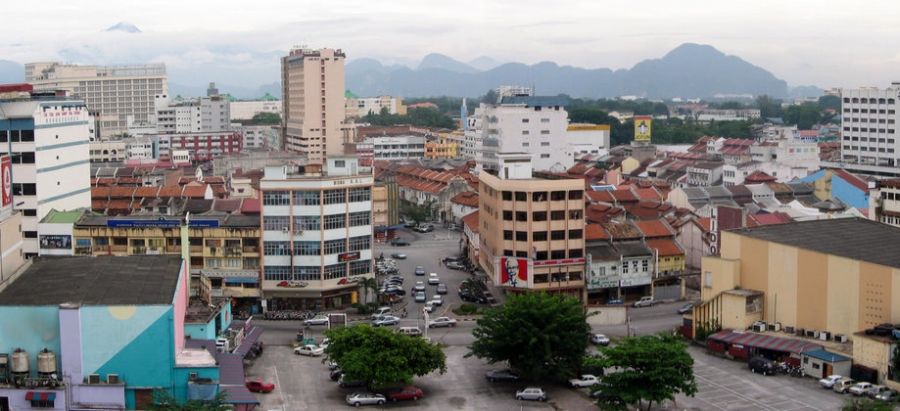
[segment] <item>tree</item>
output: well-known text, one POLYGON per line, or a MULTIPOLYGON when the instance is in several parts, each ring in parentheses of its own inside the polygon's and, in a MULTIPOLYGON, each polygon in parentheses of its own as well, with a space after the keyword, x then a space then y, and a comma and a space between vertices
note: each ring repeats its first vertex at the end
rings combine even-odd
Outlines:
POLYGON ((894 410, 894 404, 889 403, 867 398, 851 398, 845 402, 841 409, 843 411, 889 411, 894 410))
POLYGON ((154 392, 154 399, 153 403, 147 406, 146 411, 224 411, 231 408, 225 404, 226 394, 224 391, 220 391, 212 400, 190 400, 180 405, 171 394, 163 390, 158 390, 154 392))
POLYGON ((781 106, 781 101, 773 98, 767 95, 761 95, 756 98, 756 106, 760 111, 761 118, 781 117, 783 113, 781 106))
POLYGON ((417 225, 422 222, 429 220, 432 216, 433 209, 435 204, 435 200, 433 200, 421 205, 406 201, 402 202, 401 207, 401 214, 408 218, 413 220, 417 225))
POLYGON ((563 380, 576 374, 580 369, 588 341, 590 329, 586 322, 586 315, 580 301, 575 298, 544 293, 529 293, 509 296, 505 305, 486 311, 473 331, 476 341, 469 347, 470 351, 467 355, 486 359, 489 363, 506 362, 528 379, 537 380, 548 378, 563 380))
POLYGON ((840 111, 842 105, 840 97, 835 95, 824 95, 818 98, 818 107, 822 110, 831 109, 836 111, 840 111))
POLYGON ((267 124, 276 125, 281 124, 281 116, 277 113, 261 112, 256 114, 252 117, 252 121, 256 124, 267 124))
POLYGON ((363 289, 364 295, 362 303, 368 303, 368 299, 369 291, 370 290, 374 291, 378 289, 378 285, 377 281, 373 278, 368 277, 363 279, 357 284, 363 289))
POLYGON ((605 393, 613 393, 627 404, 638 404, 639 408, 642 401, 648 401, 647 410, 655 403, 660 403, 666 400, 674 400, 675 394, 682 393, 689 396, 695 395, 698 389, 693 373, 693 359, 687 351, 687 345, 677 337, 665 334, 652 336, 628 337, 615 346, 604 348, 600 351, 605 358, 607 368, 616 367, 619 371, 605 375, 597 389, 605 393))
POLYGON ((821 113, 818 106, 812 103, 808 103, 800 105, 793 105, 786 108, 783 117, 786 124, 795 125, 800 129, 809 129, 814 125, 818 124, 821 120, 821 113))
POLYGON ((332 329, 325 333, 330 340, 325 352, 329 359, 339 364, 346 378, 353 381, 364 381, 369 388, 375 388, 397 383, 410 383, 414 376, 422 376, 437 370, 442 374, 446 372, 446 358, 439 346, 430 343, 421 338, 408 336, 387 328, 374 328, 366 324, 332 329))

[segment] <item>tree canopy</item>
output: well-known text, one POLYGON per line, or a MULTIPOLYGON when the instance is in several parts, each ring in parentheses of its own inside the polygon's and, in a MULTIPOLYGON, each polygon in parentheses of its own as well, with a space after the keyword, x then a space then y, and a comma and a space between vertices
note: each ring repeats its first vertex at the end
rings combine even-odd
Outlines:
POLYGON ((813 126, 820 123, 822 116, 818 105, 813 103, 807 103, 805 104, 788 106, 784 111, 783 119, 786 124, 795 125, 800 129, 809 129, 813 126))
POLYGON ((695 395, 698 389, 693 372, 693 359, 687 351, 687 344, 677 337, 665 334, 625 338, 616 345, 601 349, 607 368, 615 368, 620 371, 606 374, 596 389, 604 393, 614 393, 614 395, 600 398, 601 407, 617 409, 619 400, 629 404, 639 404, 648 400, 648 411, 653 403, 660 403, 666 400, 673 400, 676 394, 681 393, 690 396, 695 395))
POLYGON ((256 124, 260 124, 275 125, 281 124, 281 116, 277 113, 263 112, 255 114, 252 118, 252 122, 256 124))
POLYGON ((360 118, 360 122, 369 123, 373 125, 384 126, 406 124, 423 127, 455 129, 458 127, 457 121, 437 109, 428 107, 409 108, 406 115, 394 114, 390 114, 387 108, 383 108, 380 113, 370 113, 360 118))
POLYGON ((530 293, 510 296, 504 305, 487 311, 477 323, 472 335, 476 338, 467 355, 486 359, 489 363, 506 362, 528 379, 537 380, 545 378, 565 379, 574 375, 580 370, 590 331, 581 302, 577 298, 541 293, 530 293))
POLYGON ((366 324, 328 330, 325 334, 331 340, 325 351, 329 359, 339 364, 346 378, 353 381, 363 381, 371 388, 398 383, 410 383, 414 376, 422 376, 437 370, 443 374, 446 370, 446 357, 440 347, 430 343, 421 338, 405 335, 388 328, 374 328, 366 324))

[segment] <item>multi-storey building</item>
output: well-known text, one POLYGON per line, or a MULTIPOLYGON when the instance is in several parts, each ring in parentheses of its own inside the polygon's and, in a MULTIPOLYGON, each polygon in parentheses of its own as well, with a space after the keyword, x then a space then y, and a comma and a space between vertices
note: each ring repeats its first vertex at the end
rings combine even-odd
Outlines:
POLYGON ((276 150, 280 150, 282 146, 281 131, 281 127, 276 125, 252 124, 247 124, 233 123, 232 128, 243 137, 244 148, 253 149, 266 148, 276 150))
POLYGON ((878 221, 898 227, 900 227, 900 179, 888 179, 878 181, 871 190, 869 197, 869 218, 878 221))
POLYGON ((9 153, 12 161, 12 193, 15 197, 14 208, 23 213, 22 228, 25 239, 23 250, 26 256, 35 256, 38 252, 38 223, 51 209, 66 210, 91 207, 90 184, 89 144, 93 129, 93 121, 84 102, 78 100, 58 99, 45 99, 35 96, 29 99, 0 101, 0 153, 9 153))
POLYGON ((241 120, 250 120, 256 115, 260 113, 268 113, 282 115, 282 101, 273 99, 271 100, 233 101, 230 105, 230 113, 232 121, 241 120))
POLYGON ((368 138, 363 142, 372 144, 373 160, 406 160, 423 158, 425 154, 426 136, 409 135, 408 136, 372 137, 368 138))
POLYGON ((881 173, 897 175, 896 167, 900 166, 900 136, 897 132, 900 115, 898 111, 898 100, 900 100, 900 82, 896 82, 886 89, 873 88, 845 89, 841 90, 842 104, 841 111, 842 127, 841 150, 841 161, 854 170, 876 174, 881 173))
POLYGON ((282 58, 283 118, 282 122, 285 150, 307 154, 310 164, 323 164, 326 156, 344 154, 344 144, 349 141, 345 124, 345 86, 344 71, 345 55, 341 50, 325 49, 315 50, 304 48, 295 48, 290 51, 289 55, 282 58))
POLYGON ((603 124, 568 124, 566 131, 566 137, 568 141, 569 151, 575 156, 579 156, 587 154, 598 155, 603 155, 607 154, 610 147, 610 126, 603 124))
POLYGON ((230 103, 225 96, 209 96, 191 100, 181 100, 173 101, 166 95, 156 95, 155 100, 155 115, 151 118, 151 122, 156 124, 157 132, 164 134, 203 132, 231 131, 230 112, 230 103))
POLYGON ((187 150, 192 161, 208 161, 226 154, 241 152, 244 146, 242 135, 236 131, 221 131, 219 132, 205 132, 170 134, 162 134, 152 137, 158 146, 158 159, 172 159, 174 151, 187 150))
POLYGON ((9 172, 11 168, 9 155, 2 155, 0 159, 0 203, 0 292, 16 278, 16 273, 25 263, 23 250, 22 213, 13 209, 14 197, 8 194, 11 182, 5 178, 5 174, 9 172))
POLYGON ((476 160, 480 169, 498 170, 497 153, 525 152, 534 154, 534 169, 542 171, 565 171, 575 163, 567 139, 567 113, 565 107, 569 101, 563 97, 515 96, 503 96, 498 104, 488 104, 482 103, 481 110, 476 111, 476 116, 480 114, 482 126, 481 130, 480 149, 476 137, 475 144, 478 152, 476 160))
POLYGON ((65 90, 67 94, 84 101, 90 113, 97 122, 97 136, 102 139, 127 132, 129 115, 137 122, 149 122, 155 113, 154 96, 168 94, 166 69, 164 64, 131 65, 123 66, 86 66, 54 62, 38 62, 25 64, 25 73, 26 81, 34 86, 35 90, 42 91, 65 90))
POLYGON ((583 299, 585 262, 584 253, 584 181, 579 179, 544 180, 532 178, 531 155, 520 153, 501 153, 497 155, 499 168, 496 176, 487 172, 479 173, 479 256, 480 264, 497 285, 511 293, 542 291, 566 294, 583 299))
POLYGON ((378 97, 361 98, 359 97, 346 99, 346 103, 347 117, 360 118, 370 114, 379 114, 385 108, 389 114, 395 114, 406 115, 406 106, 403 105, 401 98, 389 96, 380 96, 378 97))
POLYGON ((358 160, 354 157, 328 156, 325 169, 317 165, 302 167, 296 170, 283 166, 266 167, 264 176, 260 181, 262 204, 263 279, 262 283, 263 307, 268 310, 314 309, 328 309, 346 306, 356 301, 360 289, 358 281, 374 277, 372 259, 373 226, 372 175, 358 174, 358 160))

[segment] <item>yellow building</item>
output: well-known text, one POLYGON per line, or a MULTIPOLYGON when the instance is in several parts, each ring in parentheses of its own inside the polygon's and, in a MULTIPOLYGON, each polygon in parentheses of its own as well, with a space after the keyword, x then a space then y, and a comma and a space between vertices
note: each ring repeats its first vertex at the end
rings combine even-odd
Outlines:
POLYGON ((759 319, 786 331, 826 340, 853 340, 855 333, 879 324, 900 322, 900 228, 858 218, 808 221, 733 230, 722 233, 720 257, 702 257, 701 302, 693 311, 693 325, 719 324, 724 328, 745 329, 759 319))
MULTIPOLYGON (((187 230, 188 243, 186 248, 192 275, 199 282, 200 276, 208 277, 211 297, 226 297, 245 300, 234 300, 235 310, 244 310, 256 304, 260 295, 259 288, 260 252, 259 248, 260 228, 260 217, 245 215, 223 215, 211 216, 200 215, 192 217, 187 230)), ((183 255, 181 218, 155 215, 118 217, 90 214, 85 214, 74 223, 73 230, 75 255, 90 256, 113 255, 118 256, 160 254, 183 255)))
POLYGON ((451 159, 458 158, 460 149, 459 143, 450 138, 448 133, 438 133, 438 140, 425 142, 425 158, 434 159, 444 158, 451 159))
POLYGON ((499 161, 498 176, 483 172, 479 174, 479 263, 498 286, 512 293, 538 290, 566 294, 582 299, 584 287, 584 181, 579 179, 548 180, 531 178, 531 154, 502 154, 497 155, 499 161))

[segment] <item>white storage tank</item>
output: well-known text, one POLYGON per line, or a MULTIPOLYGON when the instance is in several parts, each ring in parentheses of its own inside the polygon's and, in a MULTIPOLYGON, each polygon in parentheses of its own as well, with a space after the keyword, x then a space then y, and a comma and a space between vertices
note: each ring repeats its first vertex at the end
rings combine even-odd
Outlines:
POLYGON ((11 372, 14 374, 28 374, 30 371, 29 357, 26 351, 18 347, 11 355, 11 372))
POLYGON ((55 353, 46 348, 37 354, 37 369, 39 375, 48 375, 53 374, 57 372, 57 366, 55 353))

